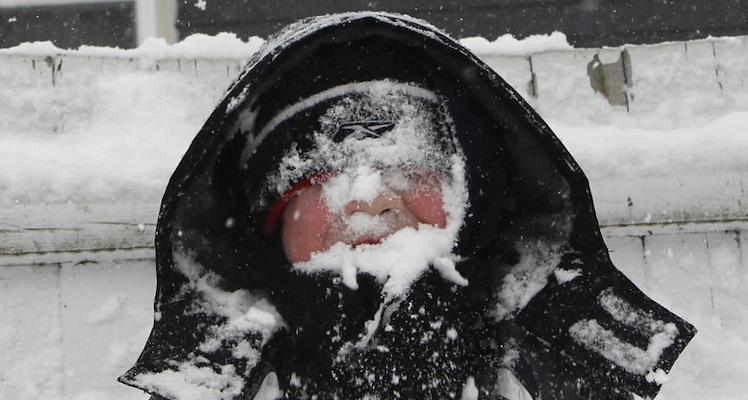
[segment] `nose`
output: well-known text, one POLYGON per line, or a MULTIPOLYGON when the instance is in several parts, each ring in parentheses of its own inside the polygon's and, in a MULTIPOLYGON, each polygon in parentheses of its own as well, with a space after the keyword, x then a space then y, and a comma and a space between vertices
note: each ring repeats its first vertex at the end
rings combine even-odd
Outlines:
POLYGON ((406 208, 402 197, 390 190, 380 192, 373 200, 368 202, 364 201, 352 201, 347 204, 344 209, 345 214, 350 216, 357 212, 362 212, 374 216, 378 216, 390 211, 402 211, 406 208))

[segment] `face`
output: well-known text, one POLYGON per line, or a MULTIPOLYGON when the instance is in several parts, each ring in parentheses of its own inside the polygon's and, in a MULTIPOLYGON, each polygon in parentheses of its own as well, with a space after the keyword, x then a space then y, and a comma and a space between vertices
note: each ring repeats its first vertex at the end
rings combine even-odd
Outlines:
POLYGON ((327 182, 319 182, 300 190, 289 203, 283 213, 282 243, 288 259, 293 263, 308 261, 313 253, 324 251, 339 242, 354 246, 379 243, 393 233, 408 227, 417 228, 419 224, 429 224, 443 229, 446 225, 446 214, 444 207, 440 176, 432 173, 411 174, 405 179, 389 180, 383 179, 379 185, 375 185, 375 192, 368 195, 366 200, 354 199, 347 201, 330 201, 325 192, 327 182))

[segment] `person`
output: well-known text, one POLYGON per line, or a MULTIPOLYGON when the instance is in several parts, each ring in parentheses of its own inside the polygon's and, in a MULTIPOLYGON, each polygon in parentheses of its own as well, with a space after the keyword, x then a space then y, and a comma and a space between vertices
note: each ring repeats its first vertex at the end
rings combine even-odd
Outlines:
POLYGON ((549 128, 501 77, 458 43, 425 22, 397 14, 364 12, 319 16, 293 24, 268 41, 247 66, 200 131, 171 178, 164 196, 156 233, 157 289, 153 330, 137 363, 119 379, 152 395, 152 399, 477 399, 626 399, 655 396, 668 372, 696 329, 644 295, 610 261, 596 218, 591 194, 584 174, 549 128))

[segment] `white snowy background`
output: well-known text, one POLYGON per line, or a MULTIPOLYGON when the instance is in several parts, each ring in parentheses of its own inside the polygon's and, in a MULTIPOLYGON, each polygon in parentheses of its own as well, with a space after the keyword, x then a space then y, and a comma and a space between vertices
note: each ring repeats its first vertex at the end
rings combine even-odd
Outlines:
MULTIPOLYGON (((172 170, 232 79, 263 40, 241 41, 226 33, 213 37, 195 35, 173 46, 151 39, 135 50, 93 48, 63 51, 43 42, 0 50, 0 278, 0 399, 131 400, 147 398, 144 394, 116 383, 116 377, 134 363, 150 331, 155 275, 150 242, 160 199, 172 170), (44 253, 45 245, 64 235, 64 249, 81 250, 92 240, 80 218, 101 224, 126 221, 143 234, 143 247, 129 250, 44 253), (29 254, 22 246, 38 249, 29 254)), ((561 34, 518 42, 507 36, 493 42, 475 38, 463 42, 499 71, 546 119, 588 175, 614 263, 650 296, 697 326, 699 333, 677 362, 658 399, 743 399, 748 391, 748 296, 746 292, 748 257, 745 229, 744 187, 748 186, 748 39, 731 38, 626 48, 634 69, 627 106, 611 106, 604 97, 591 89, 586 67, 596 53, 604 64, 618 60, 622 49, 570 49, 561 34)))

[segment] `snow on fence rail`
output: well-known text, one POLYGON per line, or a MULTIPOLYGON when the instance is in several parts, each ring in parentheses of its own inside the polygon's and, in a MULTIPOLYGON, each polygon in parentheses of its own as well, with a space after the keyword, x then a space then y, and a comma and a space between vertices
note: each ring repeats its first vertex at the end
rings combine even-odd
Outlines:
MULTIPOLYGON (((160 196, 183 151, 220 96, 241 69, 252 51, 211 52, 211 58, 201 58, 198 53, 134 52, 97 49, 66 51, 32 47, 0 51, 0 100, 5 104, 0 114, 0 185, 5 193, 0 212, 0 255, 138 248, 151 247, 160 196)), ((748 220, 748 168, 740 159, 730 162, 714 161, 705 170, 685 172, 664 162, 643 172, 633 170, 663 157, 663 153, 622 153, 637 159, 600 167, 600 160, 620 156, 617 148, 599 149, 607 140, 593 131, 617 128, 621 136, 635 130, 631 142, 646 142, 654 136, 674 138, 672 129, 707 125, 725 115, 748 110, 748 37, 742 37, 622 48, 550 50, 526 55, 502 55, 485 46, 475 48, 476 53, 495 69, 547 119, 589 176, 600 222, 604 226, 641 226, 644 233, 647 225, 748 220)), ((677 161, 688 165, 687 154, 677 161)), ((704 158, 721 158, 709 152, 704 158)), ((651 140, 652 148, 663 143, 651 140)))

